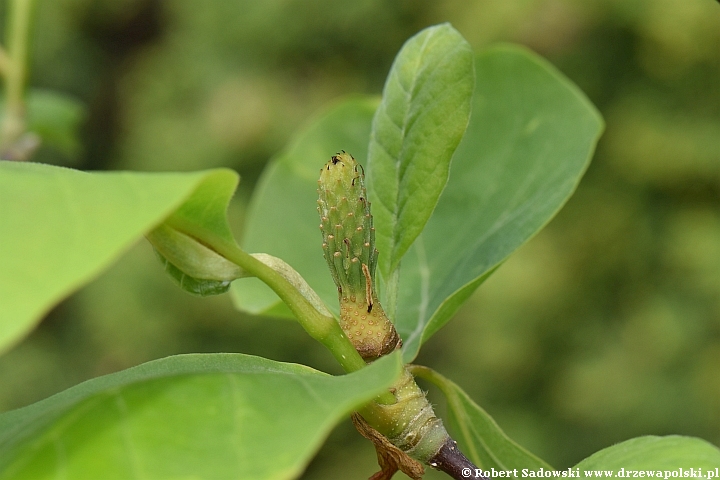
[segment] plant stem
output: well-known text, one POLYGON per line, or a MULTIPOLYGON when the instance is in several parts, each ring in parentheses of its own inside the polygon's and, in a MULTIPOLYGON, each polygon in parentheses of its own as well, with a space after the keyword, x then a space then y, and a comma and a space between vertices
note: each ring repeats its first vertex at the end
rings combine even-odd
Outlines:
MULTIPOLYGON (((329 317, 321 314, 283 277, 274 270, 245 252, 236 245, 220 242, 217 252, 266 283, 288 306, 296 317, 301 325, 311 337, 323 344, 333 355, 343 368, 348 373, 364 368, 366 364, 346 335, 334 317, 329 317)), ((389 391, 377 396, 376 401, 381 404, 392 404, 396 402, 395 397, 389 391)))
MULTIPOLYGON (((172 216, 167 222, 172 227, 184 233, 193 237, 268 285, 288 306, 302 326, 310 336, 325 346, 333 355, 343 368, 348 373, 364 368, 366 364, 343 331, 334 317, 321 314, 301 293, 280 274, 270 267, 252 256, 243 250, 233 241, 222 237, 194 224, 172 216)), ((377 397, 376 401, 382 404, 393 404, 397 400, 389 391, 377 397)))
POLYGON ((174 228, 193 237, 209 247, 250 274, 255 276, 265 283, 285 302, 309 335, 327 347, 333 354, 346 372, 352 372, 358 370, 366 365, 340 328, 335 318, 324 315, 319 312, 282 275, 244 251, 234 242, 219 236, 190 222, 185 221, 177 217, 172 217, 166 222, 174 228))
MULTIPOLYGON (((430 461, 432 466, 437 469, 445 472, 452 477, 456 479, 468 478, 465 474, 469 469, 472 472, 476 472, 477 468, 458 448, 456 443, 453 439, 448 437, 443 445, 437 453, 430 461)), ((408 364, 405 369, 415 377, 421 378, 432 383, 441 390, 451 404, 453 400, 453 393, 448 388, 448 380, 441 375, 428 367, 412 364, 408 364)), ((484 477, 476 477, 485 480, 489 480, 484 477)))
POLYGON ((5 76, 5 95, 6 99, 5 114, 1 129, 1 144, 6 148, 17 140, 25 131, 25 108, 23 94, 27 73, 29 33, 34 0, 10 0, 9 13, 7 23, 7 54, 5 76))

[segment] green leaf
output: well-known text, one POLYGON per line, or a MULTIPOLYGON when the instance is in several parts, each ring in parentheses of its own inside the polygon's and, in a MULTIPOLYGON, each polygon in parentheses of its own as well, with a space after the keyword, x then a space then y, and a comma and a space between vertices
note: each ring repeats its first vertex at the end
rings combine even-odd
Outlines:
MULTIPOLYGON (((246 251, 267 253, 285 261, 303 277, 331 310, 337 313, 339 309, 336 289, 322 256, 320 222, 317 210, 317 183, 321 167, 336 153, 343 149, 350 153, 362 163, 366 157, 371 120, 378 103, 374 97, 354 97, 334 106, 317 118, 293 140, 287 149, 274 158, 265 170, 254 193, 249 209, 243 246, 246 251)), ((235 304, 239 309, 256 314, 291 317, 291 313, 271 290, 257 279, 243 279, 233 283, 231 290, 235 304)))
POLYGON ((172 263, 155 249, 155 252, 158 259, 163 266, 165 271, 175 282, 178 286, 189 293, 199 296, 208 296, 217 295, 225 293, 229 290, 231 284, 231 280, 213 280, 203 279, 189 275, 172 263))
POLYGON ((178 230, 169 224, 178 224, 184 227, 190 226, 203 232, 208 232, 227 242, 235 243, 227 217, 226 212, 237 185, 237 176, 224 176, 199 185, 193 193, 168 219, 166 223, 157 227, 146 236, 154 248, 156 253, 166 272, 182 289, 192 294, 202 296, 217 295, 227 292, 233 280, 247 275, 242 269, 194 238, 178 230))
POLYGON ((500 470, 523 469, 523 468, 552 470, 552 467, 510 439, 500 428, 490 415, 475 403, 458 385, 427 367, 413 365, 409 368, 412 374, 429 381, 439 387, 447 399, 450 431, 453 437, 459 444, 462 452, 480 468, 485 469, 493 468, 500 470))
POLYGON ((85 105, 72 97, 53 91, 33 89, 29 91, 27 98, 27 113, 28 129, 38 134, 44 143, 54 148, 69 157, 77 156, 80 152, 79 127, 86 117, 85 105))
MULTIPOLYGON (((600 116, 580 91, 549 64, 523 48, 504 46, 490 49, 476 58, 476 83, 471 120, 465 136, 455 154, 448 183, 427 226, 404 257, 400 278, 396 326, 403 339, 406 362, 414 359, 422 343, 448 321, 466 298, 515 250, 539 231, 558 211, 574 191, 588 164, 603 126, 600 116)), ((364 162, 363 137, 368 134, 373 102, 360 99, 340 104, 314 122, 266 170, 252 200, 244 245, 248 251, 264 251, 285 260, 296 269, 332 310, 337 313, 336 290, 322 260, 316 206, 316 184, 319 168, 331 154, 343 148, 364 162)), ((237 306, 251 313, 290 317, 290 313, 269 289, 254 279, 236 281, 231 289, 237 306)), ((375 214, 379 201, 375 201, 372 207, 375 214)))
POLYGON ((464 133, 468 123, 474 83, 472 50, 462 36, 447 23, 425 29, 407 41, 396 57, 385 84, 382 101, 373 119, 368 156, 368 186, 376 230, 376 243, 379 253, 379 269, 382 277, 387 281, 405 253, 426 224, 447 181, 450 160, 464 133))
MULTIPOLYGON (((69 157, 73 157, 79 154, 81 146, 78 136, 80 124, 86 119, 86 113, 84 105, 72 97, 58 92, 39 89, 30 89, 26 95, 27 126, 28 130, 39 135, 43 143, 52 147, 69 157)), ((4 116, 5 102, 3 98, 0 102, 0 117, 4 116)))
POLYGON ((625 441, 599 451, 577 464, 574 468, 578 468, 583 471, 602 470, 611 470, 616 473, 621 469, 630 470, 663 471, 656 475, 661 478, 668 478, 664 471, 681 469, 703 469, 703 477, 711 470, 718 479, 718 468, 720 468, 720 449, 702 439, 679 436, 644 436, 625 441))
MULTIPOLYGON (((192 199, 180 213, 188 211, 192 206, 219 196, 229 198, 237 182, 237 174, 229 170, 217 170, 204 172, 155 174, 120 172, 89 173, 46 165, 1 161, 0 167, 0 297, 0 351, 8 348, 28 333, 50 308, 99 273, 135 242, 179 207, 196 191, 192 199)), ((211 210, 205 217, 210 225, 222 231, 216 224, 218 220, 211 210)))
POLYGON ((235 172, 228 170, 218 170, 214 176, 198 184, 195 189, 172 215, 169 220, 192 224, 200 229, 211 232, 224 240, 234 243, 234 238, 226 214, 228 206, 237 186, 239 177, 235 172))
POLYGON ((170 357, 86 382, 31 406, 0 415, 0 479, 118 479, 137 478, 160 479, 181 478, 275 480, 297 478, 329 432, 340 419, 390 386, 401 371, 400 355, 384 358, 353 374, 337 377, 330 376, 301 365, 287 364, 240 354, 208 354, 170 357))
POLYGON ((574 191, 588 165, 603 126, 602 119, 583 93, 546 61, 521 47, 501 46, 487 50, 476 58, 476 83, 471 120, 464 138, 454 156, 448 183, 429 222, 404 259, 401 273, 396 326, 404 341, 405 359, 409 362, 416 356, 421 344, 447 322, 463 302, 509 255, 538 232, 559 210, 574 191))

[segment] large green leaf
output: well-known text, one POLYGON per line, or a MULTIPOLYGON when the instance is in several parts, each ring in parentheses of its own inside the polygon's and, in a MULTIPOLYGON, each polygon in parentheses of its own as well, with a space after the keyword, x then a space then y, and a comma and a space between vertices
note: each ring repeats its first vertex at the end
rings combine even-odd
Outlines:
POLYGON ((500 470, 524 469, 522 468, 552 470, 551 466, 522 447, 509 438, 500 428, 491 416, 473 401, 458 385, 434 371, 426 367, 412 365, 410 369, 412 374, 429 381, 439 387, 447 399, 449 426, 453 437, 459 444, 463 452, 480 468, 486 470, 492 468, 500 470))
POLYGON ((655 476, 662 478, 685 476, 677 469, 694 469, 697 477, 707 477, 707 472, 711 471, 718 479, 720 464, 720 449, 706 441, 696 438, 677 436, 644 436, 625 441, 597 452, 573 467, 585 472, 597 472, 603 474, 595 476, 611 477, 622 469, 640 471, 653 472, 653 475, 643 475, 644 477, 655 476), (604 471, 612 471, 610 475, 605 475, 604 471), (665 471, 670 471, 670 475, 666 475, 665 471), (698 469, 702 469, 702 473, 698 473, 698 469))
POLYGON ((237 182, 237 174, 229 170, 217 170, 204 172, 155 174, 120 172, 89 173, 46 165, 2 161, 0 167, 0 299, 0 350, 4 350, 28 333, 46 312, 59 301, 98 274, 131 245, 175 210, 195 192, 199 192, 199 201, 205 201, 213 195, 231 195, 237 182))
POLYGON ((379 272, 387 280, 427 222, 447 181, 450 161, 467 127, 474 84, 472 50, 462 36, 447 23, 425 29, 407 41, 396 57, 385 84, 382 101, 373 119, 368 156, 368 188, 373 210, 377 247, 379 251, 379 272))
POLYGON ((0 479, 121 479, 136 478, 159 479, 290 479, 298 476, 334 425, 344 416, 388 387, 401 372, 400 355, 394 355, 350 375, 333 377, 301 365, 287 364, 239 354, 210 354, 170 357, 86 382, 31 406, 0 415, 0 479))
MULTIPOLYGON (((343 149, 351 153, 362 163, 367 155, 367 144, 372 116, 377 106, 377 100, 371 97, 360 97, 347 100, 333 107, 311 123, 306 129, 297 136, 288 148, 273 159, 266 169, 256 189, 250 206, 243 245, 247 252, 268 253, 284 260, 303 276, 328 306, 337 313, 339 308, 336 289, 322 256, 321 234, 318 228, 320 220, 317 210, 317 184, 320 170, 333 154, 343 149)), ((231 290, 236 307, 252 313, 291 317, 290 312, 273 292, 259 280, 250 278, 235 281, 231 290)))
POLYGON ((406 361, 411 361, 416 355, 421 344, 447 322, 461 304, 493 270, 515 250, 546 225, 571 195, 588 165, 603 125, 601 117, 582 93, 546 61, 520 47, 501 46, 487 50, 476 58, 476 83, 471 120, 465 135, 453 158, 449 181, 425 229, 403 260, 396 324, 404 343, 406 361))

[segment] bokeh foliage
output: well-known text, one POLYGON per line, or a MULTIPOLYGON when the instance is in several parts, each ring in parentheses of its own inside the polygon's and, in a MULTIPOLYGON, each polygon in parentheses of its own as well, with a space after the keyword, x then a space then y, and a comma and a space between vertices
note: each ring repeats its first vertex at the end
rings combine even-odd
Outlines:
MULTIPOLYGON (((711 0, 512 0, 421 2, 298 0, 255 2, 127 0, 61 0, 39 3, 30 83, 33 87, 56 89, 76 97, 89 107, 80 150, 74 157, 43 147, 36 160, 88 169, 189 170, 228 165, 244 177, 231 211, 237 227, 242 225, 246 200, 266 160, 284 146, 290 134, 329 101, 353 92, 379 93, 393 57, 405 39, 427 25, 450 20, 477 51, 490 43, 507 40, 522 43, 546 57, 584 90, 606 119, 607 129, 585 180, 555 220, 493 275, 463 310, 426 345, 417 361, 433 367, 459 384, 515 439, 558 468, 567 466, 611 443, 642 434, 688 434, 720 444, 720 82, 720 4, 711 0)), ((142 243, 101 278, 58 307, 30 338, 0 359, 0 410, 27 404, 88 378, 180 352, 235 351, 308 364, 326 371, 338 371, 331 358, 292 322, 245 317, 233 311, 228 298, 198 299, 186 295, 165 278, 148 245, 142 243)), ((348 471, 342 465, 360 455, 372 466, 373 451, 348 428, 339 428, 307 474, 307 478, 367 478, 371 471, 348 471)))

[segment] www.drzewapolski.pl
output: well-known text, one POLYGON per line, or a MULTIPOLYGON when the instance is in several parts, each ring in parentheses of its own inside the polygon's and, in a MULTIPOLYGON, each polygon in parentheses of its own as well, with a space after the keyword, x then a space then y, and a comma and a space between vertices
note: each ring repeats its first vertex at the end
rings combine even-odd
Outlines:
POLYGON ((492 468, 488 470, 466 468, 462 472, 463 477, 468 478, 592 478, 649 478, 667 480, 674 478, 716 479, 720 480, 720 466, 713 469, 693 468, 679 468, 671 470, 639 470, 622 468, 618 470, 582 470, 578 468, 569 468, 565 470, 548 470, 541 468, 537 470, 526 469, 498 470, 492 468))

